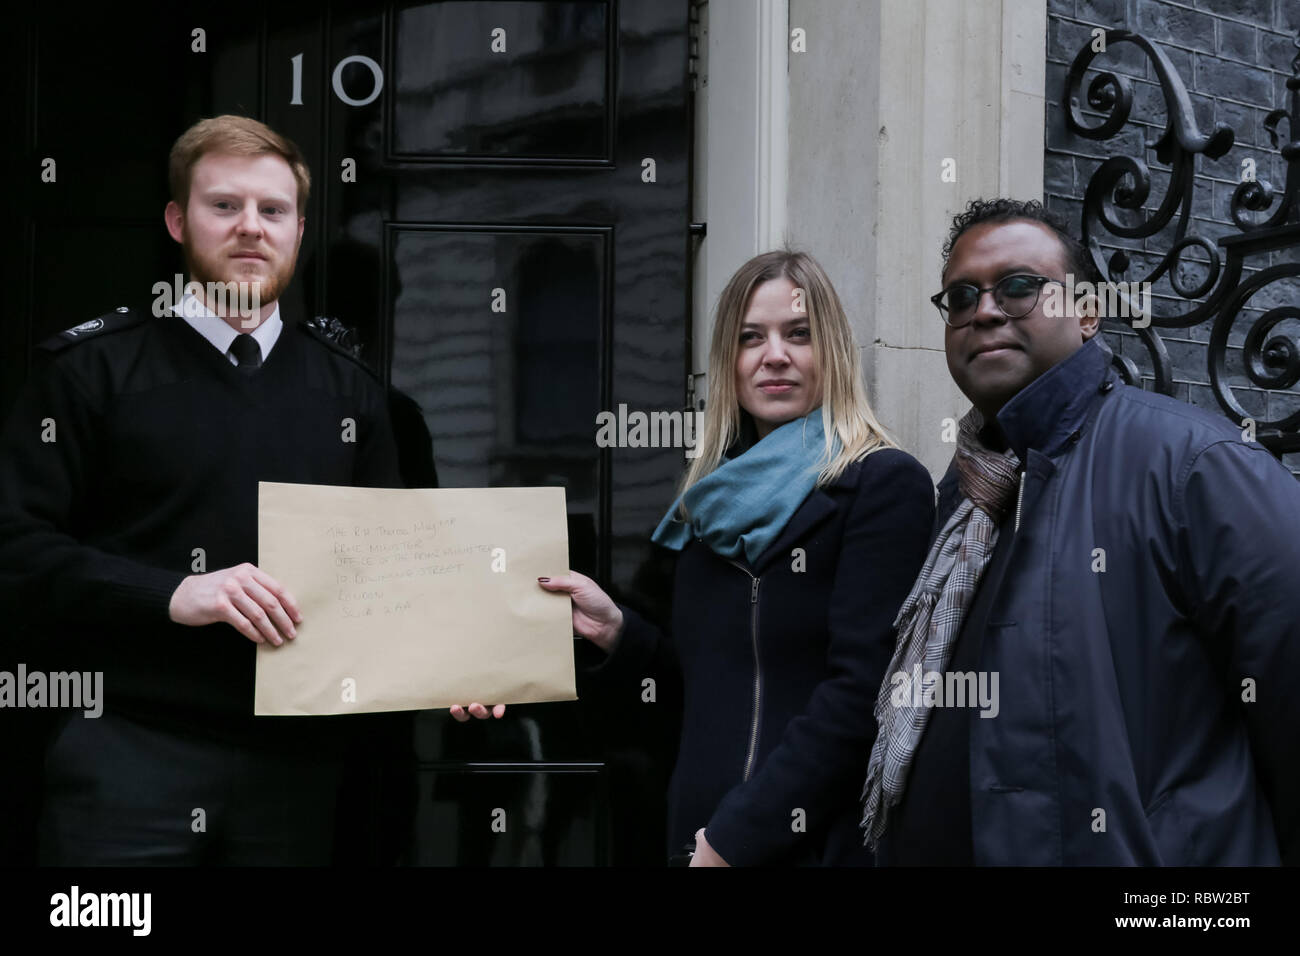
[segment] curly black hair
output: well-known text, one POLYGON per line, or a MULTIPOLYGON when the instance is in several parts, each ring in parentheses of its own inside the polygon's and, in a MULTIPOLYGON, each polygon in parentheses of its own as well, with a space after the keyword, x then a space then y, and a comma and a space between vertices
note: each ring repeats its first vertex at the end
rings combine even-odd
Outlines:
POLYGON ((1006 198, 997 198, 989 200, 974 199, 970 201, 965 211, 958 214, 953 219, 949 235, 942 249, 943 270, 946 271, 952 248, 959 237, 970 228, 983 223, 998 223, 1019 220, 1028 220, 1042 224, 1054 232, 1064 248, 1066 271, 1074 274, 1077 281, 1095 281, 1099 278, 1090 256, 1082 244, 1070 234, 1059 217, 1034 200, 1023 201, 1006 198))

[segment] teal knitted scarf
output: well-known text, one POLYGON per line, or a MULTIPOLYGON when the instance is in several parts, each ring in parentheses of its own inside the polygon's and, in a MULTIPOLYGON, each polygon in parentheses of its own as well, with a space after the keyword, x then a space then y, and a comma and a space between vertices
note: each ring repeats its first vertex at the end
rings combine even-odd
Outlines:
MULTIPOLYGON (((805 416, 781 425, 736 458, 725 458, 720 466, 693 485, 675 501, 651 537, 654 542, 674 550, 683 550, 694 536, 722 557, 732 559, 743 557, 752 565, 778 536, 814 487, 822 466, 825 441, 820 407, 805 416), (678 506, 684 500, 690 521, 681 521, 678 515, 678 506)), ((832 453, 838 453, 839 443, 836 438, 832 453)))

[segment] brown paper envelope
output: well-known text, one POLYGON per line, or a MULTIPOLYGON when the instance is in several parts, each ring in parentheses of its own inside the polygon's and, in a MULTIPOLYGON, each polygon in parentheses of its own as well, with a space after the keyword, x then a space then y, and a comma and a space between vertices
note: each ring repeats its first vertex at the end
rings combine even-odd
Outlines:
POLYGON ((565 491, 559 487, 467 489, 379 489, 259 482, 259 567, 284 585, 299 602, 303 618, 294 640, 257 646, 255 715, 322 715, 437 708, 473 702, 514 704, 576 699, 570 598, 538 587, 537 577, 567 573, 568 557, 565 491))

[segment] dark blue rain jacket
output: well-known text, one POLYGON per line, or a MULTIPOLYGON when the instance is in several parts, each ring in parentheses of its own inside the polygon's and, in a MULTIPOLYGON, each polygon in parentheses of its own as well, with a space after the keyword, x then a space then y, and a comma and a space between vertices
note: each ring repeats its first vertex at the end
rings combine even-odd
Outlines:
MULTIPOLYGON (((1018 529, 1010 516, 1000 532, 1015 535, 1005 574, 991 603, 983 633, 980 669, 999 672, 999 716, 970 720, 970 789, 974 860, 982 865, 1218 865, 1300 863, 1300 484, 1273 456, 1226 419, 1119 382, 1107 347, 1096 337, 1018 394, 998 415, 998 424, 1025 466, 1018 529)), ((960 501, 954 469, 939 485, 940 525, 960 501)))

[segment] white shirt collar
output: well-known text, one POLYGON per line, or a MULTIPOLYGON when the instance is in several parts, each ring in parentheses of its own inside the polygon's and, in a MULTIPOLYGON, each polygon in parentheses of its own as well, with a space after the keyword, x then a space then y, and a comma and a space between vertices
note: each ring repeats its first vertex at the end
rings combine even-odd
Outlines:
MULTIPOLYGON (((223 319, 213 313, 193 294, 186 292, 178 305, 173 307, 173 311, 180 316, 234 364, 236 359, 228 352, 231 345, 240 332, 233 328, 223 319)), ((283 328, 277 301, 274 306, 272 313, 261 321, 257 328, 250 333, 259 345, 264 361, 269 355, 283 328)))

